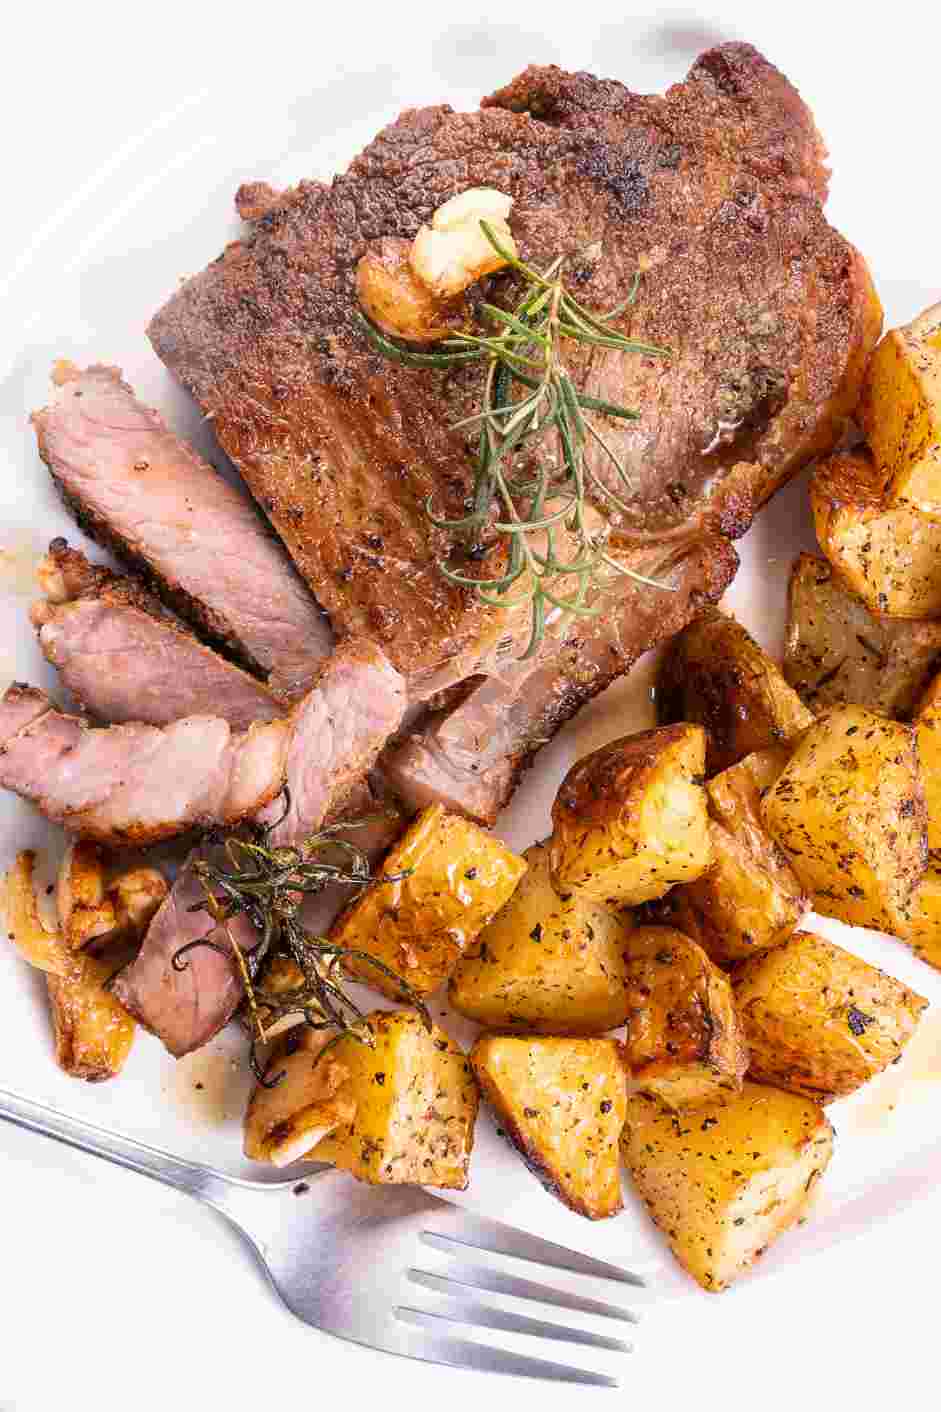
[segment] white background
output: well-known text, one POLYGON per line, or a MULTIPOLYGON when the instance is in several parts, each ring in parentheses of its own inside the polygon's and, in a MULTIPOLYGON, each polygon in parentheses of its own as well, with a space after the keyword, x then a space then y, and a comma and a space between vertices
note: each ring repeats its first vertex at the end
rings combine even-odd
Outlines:
MULTIPOLYGON (((178 161, 209 139, 224 145, 228 115, 239 109, 238 129, 250 127, 253 112, 287 101, 332 104, 331 73, 418 66, 426 77, 414 101, 432 100, 442 87, 466 89, 468 103, 532 59, 551 59, 632 82, 632 57, 642 64, 646 87, 680 79, 695 53, 722 38, 749 38, 793 79, 813 108, 835 165, 829 218, 859 245, 902 305, 905 286, 941 288, 937 96, 938 24, 929 5, 905 3, 864 14, 860 4, 711 4, 705 12, 592 4, 491 6, 489 19, 472 1, 457 14, 443 4, 355 7, 277 4, 119 6, 86 4, 6 7, 1 28, 0 378, 26 340, 36 299, 79 252, 72 243, 89 235, 88 202, 100 191, 102 224, 120 203, 120 173, 137 138, 183 105, 192 115, 178 161), (70 222, 70 199, 83 193, 82 216, 70 222)), ((370 1399, 426 1403, 443 1398, 455 1412, 485 1399, 497 1409, 537 1396, 545 1409, 568 1407, 576 1396, 612 1406, 616 1398, 740 1411, 785 1400, 866 1408, 891 1397, 896 1406, 937 1405, 937 1297, 941 1196, 893 1211, 887 1202, 864 1240, 849 1241, 807 1264, 792 1263, 730 1298, 691 1297, 652 1313, 641 1329, 621 1394, 511 1383, 385 1358, 326 1339, 296 1324, 269 1294, 249 1257, 215 1216, 158 1187, 4 1127, 0 1131, 0 1410, 98 1407, 260 1408, 341 1398, 354 1408, 370 1399)), ((173 208, 154 240, 185 231, 188 211, 173 208)), ((143 318, 129 296, 129 318, 143 318)))

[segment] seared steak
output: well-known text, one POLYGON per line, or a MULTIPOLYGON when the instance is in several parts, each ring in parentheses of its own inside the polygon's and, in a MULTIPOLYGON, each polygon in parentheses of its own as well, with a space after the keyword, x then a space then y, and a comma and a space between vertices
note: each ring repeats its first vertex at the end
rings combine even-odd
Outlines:
MULTIPOLYGON (((405 705, 404 683, 377 648, 354 640, 340 645, 324 667, 318 685, 294 711, 299 715, 288 757, 290 813, 274 835, 280 843, 297 842, 329 821, 356 816, 371 799, 362 782, 388 736, 400 725, 405 705)), ((201 1046, 229 1021, 243 994, 236 963, 204 947, 194 950, 188 970, 176 971, 171 957, 184 943, 214 931, 206 913, 188 913, 188 906, 203 895, 191 873, 183 871, 153 920, 138 958, 116 978, 113 991, 122 1004, 178 1056, 201 1046)), ((348 835, 371 851, 388 844, 392 821, 383 834, 376 829, 348 835)), ((236 940, 249 951, 257 939, 242 918, 236 940)), ((284 807, 279 799, 271 807, 269 815, 279 819, 284 807)))
POLYGON ((58 364, 54 376, 58 388, 50 405, 33 416, 40 452, 64 498, 85 530, 136 569, 170 606, 194 623, 211 641, 263 676, 282 699, 294 700, 305 692, 331 645, 332 637, 319 609, 251 503, 167 428, 157 413, 141 404, 115 368, 96 366, 82 371, 69 364, 58 364))
POLYGON ((610 593, 604 611, 595 618, 574 620, 560 641, 547 637, 539 654, 532 660, 511 662, 498 674, 479 679, 454 708, 432 715, 417 732, 389 750, 382 761, 383 775, 408 807, 417 809, 436 801, 491 826, 535 753, 581 706, 627 670, 645 650, 675 632, 724 591, 734 575, 739 560, 728 540, 715 536, 695 540, 658 564, 648 556, 635 556, 634 567, 668 585, 675 591, 659 594, 630 580, 622 580, 610 593))
POLYGON ((108 723, 140 722, 160 726, 193 715, 220 715, 236 731, 246 730, 253 721, 271 721, 285 714, 285 706, 265 685, 203 644, 181 626, 136 579, 113 574, 105 567, 93 565, 78 551, 69 548, 64 540, 55 540, 38 573, 47 598, 34 604, 31 614, 43 652, 73 696, 96 717, 108 723))
MULTIPOLYGON (((638 268, 645 271, 638 304, 621 320, 624 330, 673 350, 667 362, 582 346, 570 349, 573 373, 588 392, 639 408, 640 421, 604 424, 604 434, 631 472, 633 491, 617 532, 632 544, 745 531, 757 507, 808 458, 832 445, 856 400, 863 367, 880 329, 881 313, 860 255, 827 224, 821 210, 827 183, 823 146, 806 106, 785 78, 747 44, 710 49, 666 96, 637 96, 618 83, 544 67, 530 69, 470 114, 444 106, 404 112, 330 186, 307 182, 277 198, 242 200, 253 230, 178 290, 150 324, 156 352, 192 393, 340 633, 359 632, 379 641, 416 691, 457 656, 468 676, 494 633, 493 613, 443 579, 437 562, 462 550, 424 514, 427 496, 446 515, 460 513, 473 476, 474 440, 450 426, 479 407, 482 369, 417 370, 390 364, 372 350, 357 321, 355 265, 369 245, 387 236, 411 238, 442 202, 469 186, 495 186, 515 199, 510 223, 524 258, 540 266, 566 253, 573 286, 586 305, 604 310, 621 303, 638 268)), ((510 300, 516 276, 501 273, 486 281, 490 301, 510 300)))

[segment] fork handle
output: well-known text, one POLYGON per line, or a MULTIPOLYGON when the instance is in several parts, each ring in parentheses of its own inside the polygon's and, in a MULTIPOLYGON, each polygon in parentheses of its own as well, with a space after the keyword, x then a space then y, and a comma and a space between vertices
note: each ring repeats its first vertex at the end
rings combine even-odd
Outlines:
POLYGON ((217 1206, 222 1206, 230 1188, 230 1180, 213 1170, 184 1160, 126 1137, 88 1123, 6 1090, 0 1088, 0 1118, 18 1127, 52 1139, 158 1181, 217 1206))

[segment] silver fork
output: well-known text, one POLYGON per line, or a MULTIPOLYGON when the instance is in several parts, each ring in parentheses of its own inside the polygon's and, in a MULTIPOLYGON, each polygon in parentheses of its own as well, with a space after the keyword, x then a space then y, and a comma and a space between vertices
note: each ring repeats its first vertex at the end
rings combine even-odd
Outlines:
POLYGON ((344 1174, 323 1167, 303 1177, 304 1200, 295 1195, 299 1178, 251 1181, 228 1177, 208 1167, 194 1164, 0 1089, 0 1118, 159 1181, 201 1200, 225 1216, 252 1248, 284 1303, 301 1321, 342 1338, 404 1356, 459 1367, 595 1386, 618 1386, 614 1377, 459 1338, 461 1326, 527 1335, 593 1349, 627 1352, 631 1346, 619 1338, 507 1310, 486 1300, 487 1295, 508 1296, 562 1310, 635 1324, 638 1315, 622 1306, 553 1287, 486 1262, 493 1255, 638 1287, 645 1283, 638 1275, 502 1224, 480 1218, 418 1187, 363 1187, 344 1174), (443 1268, 423 1268, 432 1249, 448 1259, 443 1268))

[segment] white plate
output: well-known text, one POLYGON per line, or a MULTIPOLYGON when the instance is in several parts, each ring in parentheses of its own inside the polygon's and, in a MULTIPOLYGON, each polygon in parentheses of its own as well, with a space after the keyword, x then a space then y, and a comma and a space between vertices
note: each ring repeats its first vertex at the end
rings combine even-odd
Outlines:
MULTIPOLYGON (((386 63, 345 74, 308 54, 303 78, 295 55, 244 105, 228 93, 195 91, 168 112, 158 108, 83 186, 22 259, 4 294, 4 340, 10 359, 0 363, 0 453, 7 468, 0 485, 0 599, 0 685, 15 677, 50 686, 55 678, 38 651, 26 620, 34 561, 53 534, 82 539, 53 494, 26 419, 46 398, 48 368, 57 356, 119 363, 140 394, 162 409, 172 424, 220 463, 207 429, 152 353, 142 333, 147 319, 183 275, 200 269, 236 231, 230 197, 241 180, 260 176, 278 185, 306 176, 329 176, 404 105, 444 99, 465 107, 531 59, 585 62, 648 90, 683 76, 690 56, 713 36, 693 32, 670 48, 624 44, 611 62, 600 30, 593 55, 571 54, 560 37, 467 25, 442 35, 431 45, 432 67, 390 47, 386 63)), ((121 1082, 93 1088, 67 1080, 52 1063, 42 983, 6 948, 0 951, 0 980, 5 998, 0 1036, 0 1083, 225 1170, 241 1171, 239 1122, 247 1085, 238 1036, 226 1036, 178 1065, 149 1037, 141 1034, 121 1082)), ((756 1285, 927 1194, 941 1179, 941 1085, 934 1083, 941 1031, 930 1017, 902 1063, 832 1111, 839 1133, 837 1153, 807 1224, 784 1238, 722 1304, 745 1300, 756 1285)), ((660 1298, 704 1299, 677 1273, 636 1202, 616 1221, 590 1226, 546 1196, 483 1118, 466 1203, 580 1248, 657 1271, 660 1298)), ((588 708, 542 753, 500 825, 506 840, 520 847, 545 833, 551 797, 570 762, 607 739, 650 724, 650 660, 588 708)), ((794 553, 813 546, 803 481, 779 495, 740 546, 743 565, 727 604, 771 650, 779 649, 787 571, 794 553)), ((903 979, 941 1008, 941 976, 918 963, 900 943, 821 920, 818 930, 903 979)), ((890 323, 903 321, 937 297, 937 288, 888 268, 874 270, 890 323)), ((20 847, 45 844, 48 829, 33 811, 10 796, 0 797, 0 866, 20 847)), ((850 229, 847 234, 865 248, 866 230, 850 229)), ((444 1021, 460 1035, 469 1028, 444 1021)))

